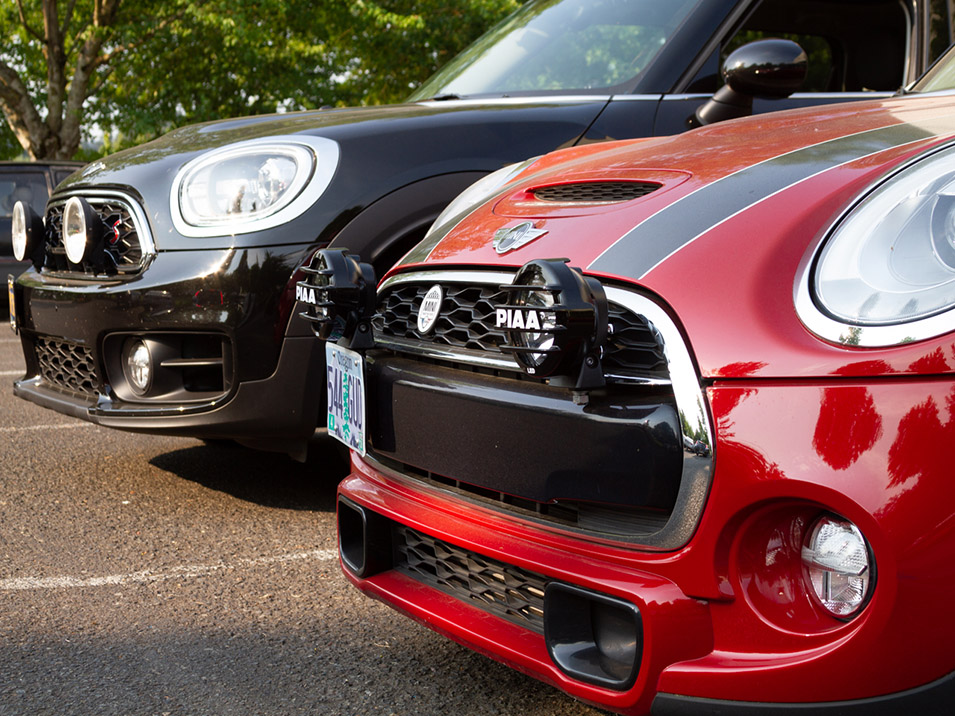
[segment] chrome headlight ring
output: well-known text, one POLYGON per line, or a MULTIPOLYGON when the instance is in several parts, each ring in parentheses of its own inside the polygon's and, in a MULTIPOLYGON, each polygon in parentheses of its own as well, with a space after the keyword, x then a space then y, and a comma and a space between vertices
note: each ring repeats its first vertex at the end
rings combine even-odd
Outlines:
POLYGON ((317 201, 330 185, 339 164, 340 150, 336 141, 324 137, 289 135, 263 138, 239 142, 205 152, 186 163, 178 172, 170 191, 170 210, 176 230, 184 236, 199 238, 255 232, 279 226, 301 215, 317 201))
POLYGON ((793 300, 800 320, 814 334, 833 343, 862 347, 888 347, 931 338, 955 330, 955 147, 949 145, 904 165, 860 197, 835 223, 824 239, 807 254, 797 271, 793 300))

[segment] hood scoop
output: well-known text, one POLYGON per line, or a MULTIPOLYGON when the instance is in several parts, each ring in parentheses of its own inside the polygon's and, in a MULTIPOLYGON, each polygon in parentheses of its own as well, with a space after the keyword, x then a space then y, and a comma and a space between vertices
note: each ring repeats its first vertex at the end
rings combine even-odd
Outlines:
POLYGON ((661 184, 657 183, 634 181, 588 181, 553 185, 534 188, 529 192, 537 201, 567 205, 604 205, 622 203, 645 196, 660 188, 661 184))

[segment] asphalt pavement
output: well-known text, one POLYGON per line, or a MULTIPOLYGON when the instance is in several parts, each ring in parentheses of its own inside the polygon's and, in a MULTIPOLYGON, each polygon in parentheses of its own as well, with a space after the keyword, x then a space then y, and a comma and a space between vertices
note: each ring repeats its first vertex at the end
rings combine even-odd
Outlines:
POLYGON ((335 486, 347 468, 333 445, 319 445, 306 465, 280 455, 189 439, 131 434, 102 428, 40 408, 13 396, 11 385, 24 366, 18 340, 5 325, 0 325, 0 716, 140 716, 323 714, 584 716, 602 713, 433 633, 358 592, 345 581, 337 561, 334 514, 335 486))

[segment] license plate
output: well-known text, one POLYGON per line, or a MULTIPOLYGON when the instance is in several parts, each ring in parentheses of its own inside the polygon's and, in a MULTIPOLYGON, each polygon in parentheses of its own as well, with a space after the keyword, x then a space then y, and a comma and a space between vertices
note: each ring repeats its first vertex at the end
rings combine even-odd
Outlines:
POLYGON ((363 370, 363 359, 361 355, 329 341, 326 345, 327 387, 327 428, 329 434, 363 456, 366 450, 365 439, 365 410, 363 370))
POLYGON ((8 294, 9 316, 9 322, 12 330, 16 333, 17 329, 14 286, 15 282, 15 277, 8 274, 8 294))

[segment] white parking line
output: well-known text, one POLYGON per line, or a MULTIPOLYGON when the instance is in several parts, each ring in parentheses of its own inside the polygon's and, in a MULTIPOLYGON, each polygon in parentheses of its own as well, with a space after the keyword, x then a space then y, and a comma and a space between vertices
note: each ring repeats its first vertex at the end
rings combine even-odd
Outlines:
POLYGON ((0 339, 0 344, 13 343, 17 343, 17 344, 21 343, 20 339, 16 338, 2 338, 4 339, 0 339))
POLYGON ((89 578, 65 577, 30 578, 13 578, 0 580, 0 591, 81 588, 154 582, 172 579, 186 579, 200 577, 224 570, 304 560, 330 561, 338 557, 337 550, 315 550, 304 552, 253 559, 239 560, 231 564, 220 563, 216 564, 178 567, 162 572, 143 571, 131 573, 89 578))
POLYGON ((0 371, 0 376, 8 376, 23 375, 25 370, 9 370, 7 371, 0 371))
POLYGON ((55 424, 39 425, 16 427, 0 427, 0 434, 7 433, 12 433, 30 431, 58 429, 67 429, 87 427, 94 427, 94 423, 79 422, 77 423, 69 423, 55 424))

